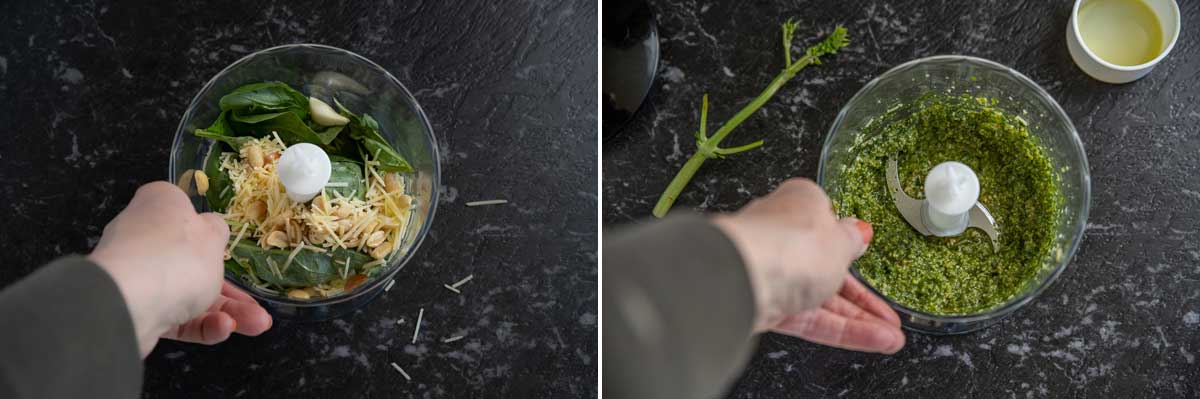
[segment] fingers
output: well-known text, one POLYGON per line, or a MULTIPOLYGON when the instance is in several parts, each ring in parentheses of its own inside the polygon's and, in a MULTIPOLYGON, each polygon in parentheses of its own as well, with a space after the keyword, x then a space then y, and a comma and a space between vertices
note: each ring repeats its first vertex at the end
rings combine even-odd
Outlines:
POLYGON ((880 298, 874 295, 853 276, 847 275, 840 291, 838 295, 863 310, 896 327, 900 327, 901 322, 895 311, 884 301, 880 298))
POLYGON ((223 217, 215 213, 207 212, 199 215, 204 224, 213 235, 213 239, 220 241, 223 247, 228 242, 229 238, 230 230, 228 225, 223 218, 223 217))
POLYGON ((272 325, 273 321, 270 315, 260 306, 252 300, 247 301, 239 300, 224 296, 219 297, 212 310, 226 314, 236 321, 236 332, 248 336, 257 336, 269 329, 272 325))
POLYGON ((899 328, 874 318, 862 319, 852 319, 824 308, 804 312, 787 318, 772 330, 779 333, 795 336, 818 344, 858 351, 891 354, 897 352, 903 347, 905 338, 899 328))
POLYGON ((228 314, 221 312, 207 312, 184 324, 169 330, 163 337, 180 341, 211 345, 225 341, 237 327, 235 319, 228 314))
POLYGON ((231 299, 246 302, 256 302, 253 298, 243 291, 227 281, 224 281, 221 290, 221 295, 231 299))
POLYGON ((828 214, 832 215, 832 203, 821 187, 811 180, 803 178, 792 178, 782 182, 770 196, 777 197, 784 203, 783 206, 796 207, 802 212, 813 212, 816 214, 828 214))
POLYGON ((141 186, 138 188, 130 202, 131 206, 135 204, 158 205, 170 207, 185 207, 188 209, 193 209, 186 194, 176 186, 170 183, 163 181, 155 181, 141 186))
POLYGON ((842 238, 835 242, 835 246, 841 251, 838 255, 844 256, 848 263, 858 258, 865 252, 873 234, 873 230, 869 224, 858 219, 852 218, 843 218, 836 223, 835 234, 839 234, 842 238))

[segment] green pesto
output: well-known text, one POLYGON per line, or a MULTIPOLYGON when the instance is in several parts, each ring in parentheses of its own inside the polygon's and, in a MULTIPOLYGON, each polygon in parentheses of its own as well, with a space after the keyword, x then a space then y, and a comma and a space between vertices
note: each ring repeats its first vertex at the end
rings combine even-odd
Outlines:
POLYGON ((1061 198, 1050 162, 1038 140, 1029 133, 1026 121, 995 108, 996 100, 965 96, 926 95, 910 104, 891 109, 867 124, 851 152, 857 156, 842 172, 832 191, 835 205, 842 216, 853 216, 873 223, 875 234, 871 247, 854 265, 870 285, 901 305, 936 314, 973 314, 1003 304, 1021 292, 1043 266, 1043 259, 1051 254, 1061 198), (979 179, 981 189, 979 201, 988 207, 1000 227, 1000 251, 994 253, 987 235, 977 229, 968 229, 962 236, 946 238, 922 236, 902 219, 886 187, 885 169, 888 157, 897 158, 900 181, 906 193, 915 198, 924 198, 923 181, 930 168, 945 161, 959 161, 973 168, 979 179))

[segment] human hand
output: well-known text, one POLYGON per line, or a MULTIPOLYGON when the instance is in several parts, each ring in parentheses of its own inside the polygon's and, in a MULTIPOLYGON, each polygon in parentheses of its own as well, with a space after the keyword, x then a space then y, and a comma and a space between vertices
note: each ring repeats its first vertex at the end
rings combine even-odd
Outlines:
POLYGON ((164 182, 153 182, 140 187, 126 208, 106 226, 101 239, 89 258, 112 276, 123 296, 132 316, 140 351, 143 357, 149 354, 160 337, 198 343, 213 344, 224 341, 233 332, 249 335, 259 335, 272 325, 271 316, 249 296, 223 281, 223 256, 229 233, 228 227, 218 214, 211 213, 197 214, 185 194, 174 185, 164 182))
POLYGON ((903 346, 904 336, 899 327, 899 318, 882 300, 872 295, 847 273, 848 265, 864 252, 873 234, 870 224, 852 218, 838 219, 833 213, 830 200, 816 184, 806 179, 792 179, 785 182, 769 195, 755 200, 735 213, 714 217, 714 223, 724 231, 738 249, 746 265, 757 304, 756 331, 773 331, 796 336, 818 343, 855 350, 894 353, 903 346))

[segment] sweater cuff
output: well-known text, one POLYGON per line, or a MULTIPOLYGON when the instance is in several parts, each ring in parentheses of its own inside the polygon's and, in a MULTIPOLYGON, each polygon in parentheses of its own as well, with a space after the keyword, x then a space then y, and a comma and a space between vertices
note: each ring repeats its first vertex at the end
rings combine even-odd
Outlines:
POLYGON ((731 240, 705 217, 694 214, 684 214, 605 236, 604 257, 605 323, 617 318, 623 337, 609 337, 610 328, 605 328, 605 351, 608 356, 610 343, 623 348, 636 348, 637 353, 619 353, 618 357, 626 356, 646 362, 642 365, 663 372, 648 373, 632 370, 622 379, 633 380, 635 397, 710 397, 726 388, 749 358, 754 344, 753 332, 756 310, 751 284, 742 258, 731 240), (645 381, 647 377, 660 381, 645 381))
POLYGON ((140 396, 143 369, 131 315, 115 282, 108 273, 82 256, 74 255, 58 259, 29 276, 0 292, 0 325, 6 326, 0 335, 0 393, 8 391, 16 398, 92 397, 135 398, 140 396))

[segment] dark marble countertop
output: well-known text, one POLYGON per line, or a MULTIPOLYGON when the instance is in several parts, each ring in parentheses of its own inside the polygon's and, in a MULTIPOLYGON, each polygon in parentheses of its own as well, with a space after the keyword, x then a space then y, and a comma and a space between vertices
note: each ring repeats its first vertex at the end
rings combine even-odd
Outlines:
POLYGON ((424 2, 390 1, 336 3, 315 1, 217 2, 96 1, 0 2, 0 168, 0 249, 0 284, 8 285, 58 255, 90 251, 106 225, 142 183, 166 178, 169 149, 178 120, 195 93, 218 70, 254 50, 280 44, 310 42, 344 47, 378 62, 409 87, 430 118, 443 154, 442 202, 431 233, 392 290, 351 315, 323 323, 280 323, 259 338, 236 337, 216 347, 163 342, 146 361, 144 397, 292 397, 296 398, 441 397, 594 397, 597 359, 596 138, 596 5, 585 1, 499 3, 460 0, 424 2), (508 198, 508 206, 466 208, 465 201, 508 198), (459 296, 441 287, 471 274, 475 276, 459 296), (420 342, 408 343, 420 308, 425 310, 420 342), (387 365, 400 363, 414 379, 409 383, 387 365), (461 341, 443 344, 441 337, 465 335, 461 341))
POLYGON ((1200 212, 1200 38, 1200 3, 1181 1, 1184 30, 1172 54, 1145 79, 1126 85, 1108 85, 1087 77, 1069 59, 1064 36, 1072 1, 895 1, 827 1, 655 1, 662 40, 662 61, 652 97, 626 132, 604 142, 602 194, 605 226, 646 219, 662 190, 692 152, 702 94, 710 94, 710 122, 714 128, 757 95, 781 68, 779 24, 791 16, 799 20, 798 43, 812 43, 838 23, 846 25, 853 39, 851 46, 822 66, 805 69, 723 143, 728 147, 764 138, 766 147, 705 164, 676 205, 677 210, 733 211, 791 176, 816 177, 820 148, 837 111, 869 80, 903 61, 939 54, 970 54, 1012 66, 1043 86, 1069 113, 1086 147, 1092 177, 1092 208, 1084 241, 1071 266, 1043 295, 1005 321, 978 333, 952 337, 911 335, 907 347, 894 356, 862 354, 813 345, 795 338, 771 334, 764 336, 753 360, 732 391, 731 397, 1193 397, 1200 395, 1200 212))

